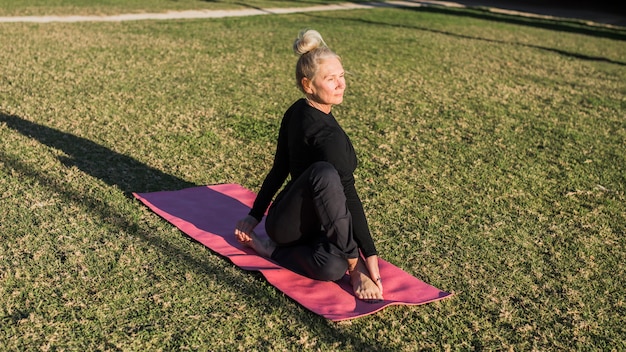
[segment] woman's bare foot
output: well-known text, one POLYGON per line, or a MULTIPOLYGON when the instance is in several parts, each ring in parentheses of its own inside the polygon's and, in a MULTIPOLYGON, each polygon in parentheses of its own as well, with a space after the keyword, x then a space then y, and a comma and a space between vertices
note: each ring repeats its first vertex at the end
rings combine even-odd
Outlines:
POLYGON ((350 281, 353 287, 353 290, 356 297, 369 303, 376 303, 382 301, 383 299, 382 293, 377 285, 369 276, 366 268, 359 259, 359 263, 356 268, 356 269, 350 272, 350 281))
POLYGON ((268 238, 260 239, 254 232, 250 232, 249 235, 242 232, 236 231, 235 235, 238 242, 253 249, 260 255, 267 258, 270 258, 276 247, 276 246, 272 240, 268 238))

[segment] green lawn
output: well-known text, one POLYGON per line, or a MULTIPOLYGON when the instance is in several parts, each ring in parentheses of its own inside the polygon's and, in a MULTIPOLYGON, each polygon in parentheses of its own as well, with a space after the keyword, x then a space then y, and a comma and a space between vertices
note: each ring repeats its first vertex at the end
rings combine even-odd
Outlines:
MULTIPOLYGON (((299 7, 315 6, 327 4, 342 3, 349 1, 345 0, 251 0, 242 1, 236 0, 98 0, 96 4, 91 0, 0 0, 0 16, 31 15, 107 15, 125 13, 147 13, 189 10, 218 10, 268 8, 299 7)), ((366 2, 366 0, 355 0, 348 2, 366 2)))
MULTIPOLYGON (((572 22, 554 22, 431 7, 415 9, 380 9, 204 20, 106 23, 0 24, 0 268, 0 344, 3 350, 312 350, 380 351, 445 350, 626 350, 626 195, 626 30, 590 27, 572 22), (369 317, 335 324, 316 316, 271 287, 259 274, 243 271, 185 236, 131 197, 129 193, 233 182, 257 191, 270 165, 281 114, 300 95, 293 81, 294 56, 290 50, 292 39, 302 27, 316 28, 342 57, 349 74, 346 99, 334 112, 352 139, 361 160, 356 179, 381 256, 419 278, 456 295, 451 299, 418 307, 391 307, 369 317)), ((211 7, 212 2, 181 0, 161 7, 211 7)), ((4 11, 30 14, 41 2, 30 1, 4 11)), ((81 10, 88 14, 123 5, 111 0, 107 6, 81 10)), ((145 1, 128 2, 128 12, 145 8, 145 1)), ((67 2, 83 8, 85 2, 67 2)))

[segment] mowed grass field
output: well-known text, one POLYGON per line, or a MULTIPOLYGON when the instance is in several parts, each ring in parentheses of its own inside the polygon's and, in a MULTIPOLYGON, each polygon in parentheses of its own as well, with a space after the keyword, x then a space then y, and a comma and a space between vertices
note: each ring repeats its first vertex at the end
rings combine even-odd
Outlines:
MULTIPOLYGON (((54 15, 111 15, 123 13, 156 13, 172 11, 199 10, 229 10, 281 8, 290 7, 305 7, 343 3, 347 2, 340 0, 316 0, 312 1, 288 0, 248 0, 244 1, 230 0, 100 0, 96 1, 86 0, 22 0, 18 2, 11 0, 0 0, 0 16, 54 15)), ((366 0, 349 1, 353 3, 366 2, 366 0)))
MULTIPOLYGON (((571 22, 527 19, 472 10, 429 7, 413 9, 394 8, 204 20, 103 23, 0 24, 0 345, 2 350, 119 350, 123 351, 192 350, 412 351, 417 350, 626 350, 626 239, 626 31, 571 22), (360 159, 356 180, 381 257, 425 281, 455 294, 451 299, 416 307, 395 306, 361 319, 333 323, 314 315, 273 288, 257 273, 244 271, 190 239, 133 199, 130 193, 184 188, 195 185, 237 182, 256 192, 271 164, 279 125, 284 110, 300 95, 292 78, 296 58, 289 48, 299 29, 317 28, 340 55, 349 74, 345 101, 333 111, 352 139, 360 159)), ((129 3, 128 12, 149 7, 139 0, 129 3)), ((92 12, 76 1, 86 13, 110 13, 98 7, 92 12)), ((213 4, 197 1, 198 9, 213 4)), ((24 13, 37 12, 25 5, 24 13)))

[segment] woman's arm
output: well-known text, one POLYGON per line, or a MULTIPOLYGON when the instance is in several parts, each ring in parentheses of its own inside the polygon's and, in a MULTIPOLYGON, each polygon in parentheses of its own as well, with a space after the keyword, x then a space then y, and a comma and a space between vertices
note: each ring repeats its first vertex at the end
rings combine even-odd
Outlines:
POLYGON ((351 214, 352 218, 353 232, 354 238, 363 254, 366 258, 378 254, 373 240, 371 235, 365 213, 360 199, 352 181, 352 182, 344 186, 344 192, 346 196, 347 206, 351 214))
POLYGON ((261 188, 258 193, 252 208, 248 215, 260 222, 262 218, 273 198, 285 181, 289 173, 288 136, 287 138, 288 119, 286 114, 281 123, 273 164, 271 169, 265 178, 261 188))

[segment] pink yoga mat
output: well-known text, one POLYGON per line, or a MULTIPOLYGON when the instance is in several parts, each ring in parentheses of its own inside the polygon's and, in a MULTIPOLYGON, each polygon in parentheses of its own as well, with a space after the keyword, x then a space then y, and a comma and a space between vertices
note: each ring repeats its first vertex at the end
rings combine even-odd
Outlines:
MULTIPOLYGON (((255 198, 254 193, 236 184, 223 184, 208 186, 194 187, 180 190, 132 194, 156 213, 191 237, 212 250, 228 258, 241 269, 260 271, 271 284, 304 307, 315 313, 333 321, 338 321, 360 317, 374 313, 390 305, 419 305, 451 297, 450 293, 438 289, 416 278, 397 267, 381 259, 379 264, 384 283, 384 301, 379 303, 367 303, 355 298, 347 275, 339 282, 324 282, 307 278, 282 267, 271 260, 256 255, 254 251, 238 243, 233 234, 235 223, 247 214, 255 198)), ((263 222, 255 230, 258 236, 266 236, 263 222)))

